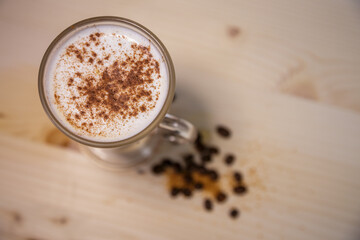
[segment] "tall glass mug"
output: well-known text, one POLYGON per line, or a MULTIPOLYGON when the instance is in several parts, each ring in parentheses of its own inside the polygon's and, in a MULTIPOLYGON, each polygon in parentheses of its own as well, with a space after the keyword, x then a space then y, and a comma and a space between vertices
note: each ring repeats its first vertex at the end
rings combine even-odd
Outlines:
POLYGON ((153 33, 143 26, 133 21, 124 18, 105 16, 87 19, 74 24, 66 29, 55 38, 46 51, 44 55, 40 66, 38 78, 38 84, 40 99, 46 113, 55 126, 70 138, 78 142, 83 150, 99 163, 103 166, 109 169, 119 169, 135 165, 152 157, 163 140, 179 144, 182 144, 194 141, 197 132, 194 126, 187 121, 174 116, 167 113, 174 97, 175 87, 175 75, 173 63, 168 52, 163 44, 153 33), (135 134, 120 140, 106 141, 88 138, 77 132, 72 129, 57 112, 57 108, 53 98, 54 93, 48 86, 54 76, 50 71, 54 71, 53 63, 57 57, 61 54, 60 50, 68 40, 87 29, 92 29, 97 27, 106 26, 120 27, 134 34, 139 34, 147 39, 157 50, 160 54, 165 68, 167 78, 168 86, 164 96, 162 106, 153 118, 142 130, 135 134))

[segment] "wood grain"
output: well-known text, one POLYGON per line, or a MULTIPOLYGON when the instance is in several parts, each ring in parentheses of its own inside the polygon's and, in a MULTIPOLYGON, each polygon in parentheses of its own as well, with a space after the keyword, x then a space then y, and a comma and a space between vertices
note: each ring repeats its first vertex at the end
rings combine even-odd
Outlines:
POLYGON ((359 3, 355 1, 286 1, 282 0, 262 1, 114 1, 67 1, 0 1, 0 8, 0 158, 0 239, 175 239, 359 239, 360 211, 360 97, 360 32, 359 3), (100 15, 116 15, 130 18, 143 24, 157 34, 171 53, 177 71, 177 99, 170 112, 188 119, 207 132, 212 141, 220 146, 223 152, 233 152, 237 155, 236 167, 244 171, 250 193, 242 198, 230 198, 228 204, 241 208, 241 217, 234 222, 227 216, 228 206, 217 206, 211 214, 202 210, 202 199, 199 194, 189 201, 182 199, 171 200, 165 188, 165 180, 148 174, 138 175, 135 169, 120 173, 107 172, 92 164, 91 160, 72 148, 73 144, 50 123, 41 106, 37 92, 37 73, 42 55, 53 38, 62 30, 71 24, 83 18, 100 15), (211 129, 220 122, 233 128, 234 137, 229 141, 224 141, 211 134, 211 129))

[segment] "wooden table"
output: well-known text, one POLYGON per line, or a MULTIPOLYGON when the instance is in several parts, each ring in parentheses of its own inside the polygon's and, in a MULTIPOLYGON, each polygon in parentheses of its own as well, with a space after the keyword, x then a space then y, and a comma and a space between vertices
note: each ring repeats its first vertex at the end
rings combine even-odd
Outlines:
POLYGON ((0 1, 0 239, 32 240, 63 239, 291 239, 360 239, 360 9, 360 3, 356 1, 317 0, 309 1, 280 0, 258 1, 77 1, 0 1), (203 211, 201 193, 190 200, 169 198, 163 178, 138 174, 135 169, 120 173, 109 172, 95 166, 87 157, 68 147, 69 140, 56 130, 44 113, 37 94, 37 72, 42 55, 53 38, 62 30, 78 20, 98 15, 114 15, 130 18, 143 24, 157 34, 170 51, 177 72, 177 99, 171 112, 193 121, 200 128, 212 133, 215 124, 224 123, 233 129, 233 137, 227 142, 212 134, 208 136, 226 152, 233 152, 237 155, 236 168, 242 169, 250 192, 243 197, 229 199, 227 207, 218 204, 212 213, 203 211), (228 205, 238 206, 242 215, 234 221, 227 216, 228 205))

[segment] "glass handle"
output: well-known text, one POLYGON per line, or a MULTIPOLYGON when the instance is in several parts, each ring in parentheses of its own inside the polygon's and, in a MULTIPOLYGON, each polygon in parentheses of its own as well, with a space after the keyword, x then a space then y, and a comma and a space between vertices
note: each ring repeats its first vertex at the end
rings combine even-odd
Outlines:
POLYGON ((170 142, 177 143, 194 142, 197 136, 197 130, 193 124, 183 119, 177 117, 167 113, 163 120, 159 125, 160 129, 162 129, 165 134, 164 135, 170 142))

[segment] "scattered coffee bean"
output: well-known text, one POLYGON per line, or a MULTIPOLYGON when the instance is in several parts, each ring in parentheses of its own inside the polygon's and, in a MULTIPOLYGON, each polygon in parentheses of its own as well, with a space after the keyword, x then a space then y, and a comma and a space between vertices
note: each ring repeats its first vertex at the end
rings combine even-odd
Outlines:
POLYGON ((154 165, 152 168, 152 172, 156 175, 158 175, 164 172, 164 168, 160 165, 154 165))
POLYGON ((218 154, 219 153, 219 149, 217 147, 213 146, 209 148, 210 155, 211 154, 218 154))
POLYGON ((202 175, 203 175, 207 174, 208 170, 203 166, 197 166, 196 169, 196 171, 202 175))
POLYGON ((185 162, 185 164, 192 163, 194 162, 194 155, 192 154, 187 154, 183 156, 183 158, 185 162))
POLYGON ((195 169, 196 171, 197 165, 194 163, 189 163, 191 164, 186 164, 185 167, 185 171, 190 172, 194 171, 195 169))
POLYGON ((172 160, 168 159, 169 158, 164 158, 161 163, 161 164, 164 168, 168 167, 172 165, 172 160))
POLYGON ((177 162, 172 163, 172 166, 171 167, 176 171, 174 172, 180 173, 182 170, 182 166, 177 162))
POLYGON ((224 160, 227 165, 232 165, 235 159, 235 156, 231 154, 228 154, 226 155, 224 160))
POLYGON ((231 136, 231 132, 230 131, 227 127, 220 125, 216 127, 216 130, 219 135, 225 138, 229 138, 231 136))
POLYGON ((207 211, 211 211, 213 207, 212 201, 209 199, 205 199, 204 202, 204 207, 207 211))
POLYGON ((211 180, 216 181, 219 177, 218 173, 214 170, 209 170, 208 173, 207 173, 211 180))
POLYGON ((185 197, 191 197, 192 195, 192 191, 191 190, 187 188, 183 188, 182 191, 185 197))
POLYGON ((227 198, 227 195, 225 193, 221 192, 219 192, 216 196, 217 201, 220 203, 224 202, 227 198))
POLYGON ((203 163, 207 163, 211 162, 212 158, 211 160, 211 155, 209 154, 205 154, 201 156, 201 160, 203 163))
POLYGON ((240 183, 241 182, 243 178, 241 173, 239 172, 234 172, 233 176, 236 182, 240 183))
POLYGON ((235 208, 231 208, 230 211, 230 217, 233 218, 237 218, 239 214, 239 211, 235 208))
MULTIPOLYGON (((173 185, 170 191, 171 198, 182 194, 185 198, 189 198, 198 191, 203 191, 214 196, 214 200, 205 197, 203 204, 206 211, 212 211, 214 202, 223 203, 229 198, 217 182, 221 180, 222 175, 218 172, 216 168, 209 168, 208 163, 210 163, 220 151, 218 147, 205 143, 202 135, 199 131, 194 145, 193 145, 196 151, 194 153, 190 152, 182 156, 182 162, 177 162, 169 158, 163 158, 160 163, 152 166, 152 172, 157 175, 163 173, 169 168, 175 171, 169 171, 166 175, 173 185)), ((234 180, 231 181, 233 189, 232 195, 233 194, 241 195, 247 192, 247 187, 243 185, 243 177, 241 173, 237 171, 234 171, 232 176, 234 180)), ((222 137, 227 138, 231 137, 231 131, 226 127, 220 125, 216 127, 217 133, 222 137)), ((237 158, 232 154, 226 154, 223 160, 226 165, 232 165, 237 158)), ((232 218, 236 218, 239 214, 239 210, 235 208, 231 208, 229 213, 232 218)))
POLYGON ((176 187, 173 187, 171 190, 170 195, 171 193, 171 196, 175 197, 176 196, 180 193, 180 189, 176 187))
POLYGON ((199 151, 201 152, 202 151, 205 149, 205 145, 203 144, 203 140, 202 136, 200 132, 199 131, 196 139, 195 142, 195 148, 199 151))
POLYGON ((239 185, 241 186, 235 186, 233 189, 234 193, 238 195, 241 195, 246 193, 247 192, 247 188, 245 186, 239 185))
POLYGON ((203 189, 203 184, 201 182, 197 182, 194 184, 194 188, 197 189, 203 189))

